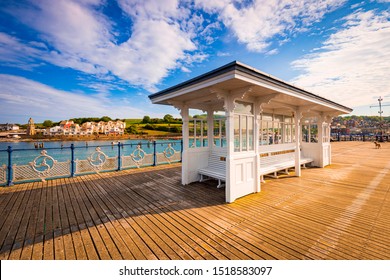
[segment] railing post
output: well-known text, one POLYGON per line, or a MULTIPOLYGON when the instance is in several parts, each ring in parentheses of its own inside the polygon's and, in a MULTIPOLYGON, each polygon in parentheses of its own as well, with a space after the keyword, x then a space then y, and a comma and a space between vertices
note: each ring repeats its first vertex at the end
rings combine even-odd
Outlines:
POLYGON ((156 166, 157 164, 157 157, 156 144, 156 140, 154 140, 153 143, 153 166, 156 166))
POLYGON ((121 162, 121 152, 120 147, 121 143, 119 141, 118 143, 118 169, 116 170, 120 171, 122 169, 121 162))
POLYGON ((74 152, 75 148, 73 142, 70 147, 71 149, 71 177, 74 177, 75 175, 75 163, 74 152))
POLYGON ((8 171, 7 186, 11 186, 13 185, 12 178, 13 180, 13 176, 12 159, 12 154, 13 150, 11 146, 8 146, 7 153, 8 151, 8 171))

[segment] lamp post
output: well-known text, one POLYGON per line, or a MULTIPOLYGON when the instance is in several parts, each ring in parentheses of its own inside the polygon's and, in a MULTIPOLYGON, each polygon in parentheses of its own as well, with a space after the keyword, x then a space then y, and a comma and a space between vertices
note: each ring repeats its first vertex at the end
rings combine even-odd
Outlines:
POLYGON ((383 98, 381 97, 378 98, 379 106, 370 106, 370 108, 373 107, 379 107, 379 111, 378 112, 380 115, 379 132, 380 138, 376 140, 382 142, 384 141, 383 136, 383 122, 382 113, 383 115, 382 107, 386 106, 390 106, 390 104, 382 105, 383 98))

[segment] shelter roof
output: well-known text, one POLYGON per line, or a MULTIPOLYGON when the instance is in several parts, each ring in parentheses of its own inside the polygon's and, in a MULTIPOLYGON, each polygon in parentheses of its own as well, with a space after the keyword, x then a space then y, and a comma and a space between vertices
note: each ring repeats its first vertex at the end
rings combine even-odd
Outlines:
POLYGON ((220 97, 220 93, 227 94, 240 91, 247 91, 246 97, 255 100, 266 100, 263 105, 263 110, 276 111, 286 111, 303 106, 312 108, 321 112, 327 112, 331 114, 344 114, 352 112, 352 109, 320 96, 295 86, 289 83, 254 68, 237 61, 234 61, 223 66, 184 82, 150 95, 149 97, 153 103, 158 104, 172 105, 179 104, 186 104, 191 108, 204 110, 205 107, 212 108, 216 111, 223 110, 223 101, 220 97))

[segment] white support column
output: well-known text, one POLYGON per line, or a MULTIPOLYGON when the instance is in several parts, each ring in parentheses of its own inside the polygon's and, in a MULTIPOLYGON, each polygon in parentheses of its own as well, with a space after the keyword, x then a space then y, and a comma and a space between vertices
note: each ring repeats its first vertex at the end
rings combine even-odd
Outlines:
POLYGON ((301 164, 300 157, 301 129, 302 131, 301 125, 301 121, 302 115, 300 110, 299 109, 294 112, 295 132, 295 139, 296 143, 295 152, 295 176, 300 177, 301 175, 301 164))
POLYGON ((260 141, 260 124, 261 120, 260 119, 262 110, 261 107, 261 103, 259 102, 255 102, 255 106, 254 111, 255 109, 254 124, 254 128, 255 132, 254 136, 254 146, 256 157, 255 177, 256 179, 256 192, 260 192, 261 190, 260 161, 260 149, 259 145, 260 141))
POLYGON ((331 129, 331 119, 329 120, 327 120, 327 129, 326 134, 327 132, 327 138, 329 142, 329 165, 332 164, 332 146, 330 142, 331 141, 331 137, 330 133, 331 129))
POLYGON ((321 146, 321 148, 324 142, 323 139, 324 134, 323 129, 323 127, 324 119, 322 115, 321 114, 318 118, 317 124, 318 136, 318 142, 321 146))
POLYGON ((225 102, 226 106, 225 110, 226 114, 226 136, 227 144, 226 173, 227 171, 226 178, 226 186, 225 190, 226 202, 230 203, 234 201, 235 199, 232 194, 231 189, 232 183, 230 174, 233 174, 234 170, 232 157, 234 153, 234 100, 227 95, 225 102))
POLYGON ((183 123, 182 130, 183 148, 182 159, 182 184, 185 185, 189 184, 189 156, 188 152, 189 148, 189 110, 188 106, 184 105, 180 108, 180 112, 182 119, 183 123))

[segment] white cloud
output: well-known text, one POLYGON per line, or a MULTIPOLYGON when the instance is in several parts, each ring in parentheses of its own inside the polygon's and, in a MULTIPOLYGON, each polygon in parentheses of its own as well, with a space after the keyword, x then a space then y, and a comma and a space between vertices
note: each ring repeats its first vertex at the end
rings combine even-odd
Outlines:
POLYGON ((359 11, 344 18, 345 24, 325 41, 320 49, 313 51, 313 53, 293 62, 292 66, 297 69, 303 71, 303 74, 295 78, 292 82, 313 92, 351 107, 374 104, 378 97, 388 93, 390 88, 390 81, 389 77, 390 69, 390 14, 386 12, 378 13, 374 11, 359 11))
POLYGON ((75 93, 55 89, 47 85, 18 76, 0 74, 0 84, 2 85, 0 89, 0 119, 4 120, 13 115, 13 121, 17 120, 23 123, 27 120, 21 119, 26 113, 40 120, 49 119, 56 121, 77 117, 99 117, 107 115, 113 118, 126 118, 130 116, 136 118, 141 118, 149 113, 138 108, 145 108, 149 106, 147 101, 143 107, 138 100, 136 105, 134 99, 130 100, 126 105, 120 98, 115 98, 102 92, 94 95, 87 95, 79 92, 75 93))
POLYGON ((240 1, 222 0, 213 1, 205 0, 195 0, 196 6, 210 13, 216 13, 226 26, 231 29, 240 42, 246 45, 248 50, 258 52, 266 52, 271 43, 271 39, 280 38, 281 42, 287 35, 304 31, 313 23, 323 18, 325 14, 330 12, 343 5, 347 0, 313 0, 301 1, 279 0, 257 0, 241 3, 240 1))
POLYGON ((160 1, 154 0, 142 1, 122 0, 118 2, 123 11, 131 18, 132 25, 123 28, 131 29, 130 37, 119 44, 115 44, 116 38, 112 22, 97 8, 103 1, 95 0, 76 1, 72 0, 43 0, 30 2, 33 8, 10 7, 7 11, 16 17, 22 22, 38 31, 43 42, 47 43, 50 49, 42 50, 35 45, 12 37, 0 39, 3 43, 0 47, 0 56, 5 57, 12 57, 15 66, 23 67, 21 62, 25 60, 25 65, 30 64, 25 58, 34 59, 41 59, 58 66, 70 68, 89 74, 102 75, 113 75, 134 85, 153 90, 162 78, 166 77, 170 70, 180 68, 184 61, 193 53, 198 56, 197 47, 191 39, 196 35, 187 31, 194 30, 200 24, 199 19, 190 19, 190 11, 175 0, 160 1), (27 52, 17 52, 13 48, 17 44, 20 49, 25 48, 27 52), (14 41, 5 41, 11 38, 14 41), (189 27, 190 22, 194 23, 189 27), (18 66, 14 62, 19 62, 18 66))

